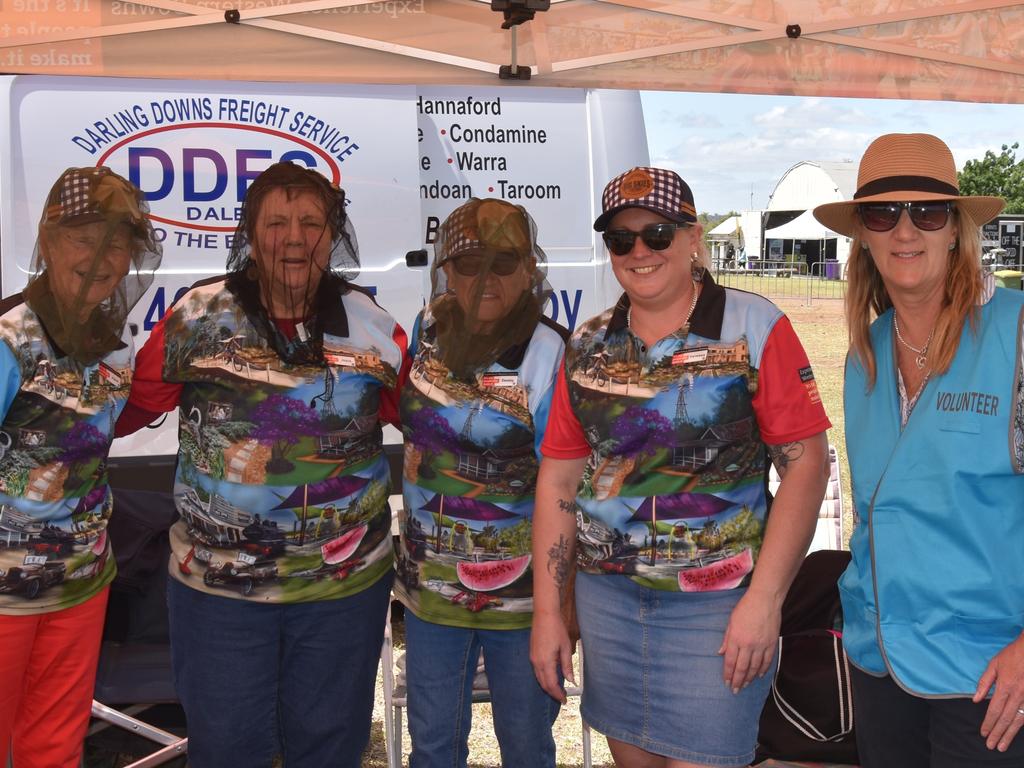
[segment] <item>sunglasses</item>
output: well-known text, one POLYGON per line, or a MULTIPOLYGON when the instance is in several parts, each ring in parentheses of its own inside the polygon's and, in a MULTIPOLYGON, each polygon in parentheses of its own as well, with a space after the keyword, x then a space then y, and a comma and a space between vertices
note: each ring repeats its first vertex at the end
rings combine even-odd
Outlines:
POLYGON ((953 209, 953 204, 947 201, 941 202, 896 202, 859 204, 859 211, 862 222, 868 230, 876 232, 887 232, 896 226, 903 211, 906 210, 912 223, 919 229, 925 231, 934 231, 942 229, 947 224, 950 214, 953 209))
POLYGON ((624 229, 609 230, 603 233, 603 239, 609 251, 614 255, 623 256, 627 254, 633 249, 637 237, 639 236, 643 243, 652 250, 659 251, 664 250, 672 244, 676 230, 688 228, 690 224, 659 223, 645 226, 640 232, 624 229))
POLYGON ((461 276, 472 277, 479 275, 482 270, 487 269, 494 274, 500 276, 508 276, 513 274, 523 263, 522 257, 515 253, 506 251, 499 251, 489 258, 487 254, 479 252, 464 253, 450 259, 456 272, 461 276))

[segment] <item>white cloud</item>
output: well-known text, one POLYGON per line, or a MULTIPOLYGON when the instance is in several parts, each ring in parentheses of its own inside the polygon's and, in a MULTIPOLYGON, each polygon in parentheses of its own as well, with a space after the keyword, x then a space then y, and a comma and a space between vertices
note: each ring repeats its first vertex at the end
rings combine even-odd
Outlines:
POLYGON ((760 124, 769 124, 776 123, 786 116, 788 111, 785 107, 777 106, 755 117, 753 122, 760 124))

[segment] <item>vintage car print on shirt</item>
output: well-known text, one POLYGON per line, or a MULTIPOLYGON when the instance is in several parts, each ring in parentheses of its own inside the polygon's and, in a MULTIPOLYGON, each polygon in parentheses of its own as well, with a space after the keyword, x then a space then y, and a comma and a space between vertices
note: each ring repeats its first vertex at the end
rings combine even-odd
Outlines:
MULTIPOLYGON (((186 383, 180 399, 180 459, 174 495, 182 521, 172 529, 172 546, 177 559, 176 576, 191 586, 227 596, 287 602, 328 599, 359 591, 385 573, 391 562, 390 517, 387 503, 390 475, 380 447, 380 389, 396 387, 401 351, 378 328, 352 325, 346 337, 323 332, 324 366, 287 364, 271 349, 220 282, 194 288, 164 321, 163 375, 166 381, 186 383)), ((356 307, 383 314, 364 294, 353 291, 344 297, 356 307)))

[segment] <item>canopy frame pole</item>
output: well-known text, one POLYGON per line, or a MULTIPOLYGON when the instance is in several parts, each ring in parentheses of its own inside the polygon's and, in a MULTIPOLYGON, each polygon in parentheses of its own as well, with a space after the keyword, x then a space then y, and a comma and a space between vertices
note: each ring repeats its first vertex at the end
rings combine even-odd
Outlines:
MULTIPOLYGON (((1018 7, 1019 3, 1012 0, 974 0, 953 6, 938 6, 888 13, 872 17, 855 17, 815 23, 801 23, 801 37, 844 46, 984 69, 1010 74, 1024 74, 1024 66, 915 47, 832 33, 890 23, 927 19, 973 12, 1018 7)), ((552 72, 568 71, 600 65, 706 49, 721 48, 784 39, 786 24, 734 17, 693 8, 668 8, 659 0, 597 0, 604 4, 632 8, 675 17, 706 21, 736 27, 744 27, 751 31, 730 35, 722 35, 681 43, 630 49, 625 51, 562 61, 552 65, 552 72)))
MULTIPOLYGON (((359 36, 317 29, 292 22, 276 21, 273 17, 289 15, 308 11, 365 5, 367 0, 308 0, 304 2, 245 11, 239 22, 246 25, 388 53, 484 72, 493 72, 494 63, 402 45, 359 36)), ((183 17, 101 27, 88 27, 29 38, 19 37, 0 42, 0 50, 47 43, 70 42, 93 38, 113 37, 132 34, 225 23, 223 11, 210 12, 205 8, 197 12, 196 6, 169 0, 133 0, 135 5, 187 14, 183 17)))

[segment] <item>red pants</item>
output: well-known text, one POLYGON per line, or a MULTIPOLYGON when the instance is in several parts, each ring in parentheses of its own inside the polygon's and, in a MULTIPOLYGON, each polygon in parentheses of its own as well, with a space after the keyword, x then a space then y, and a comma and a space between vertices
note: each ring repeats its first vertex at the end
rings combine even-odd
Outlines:
POLYGON ((88 724, 109 589, 105 590, 79 606, 50 613, 24 616, 0 615, 0 765, 6 765, 8 750, 12 750, 13 765, 19 768, 78 768, 88 724))

